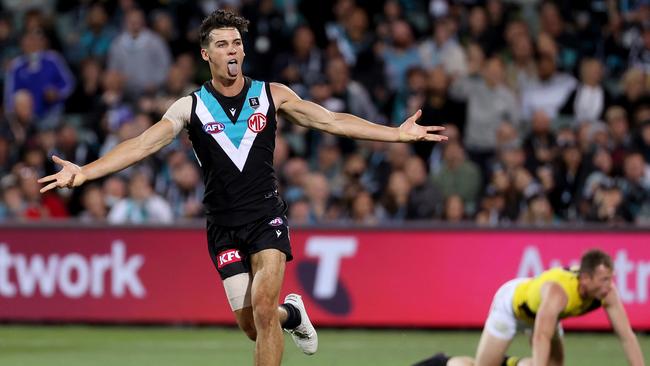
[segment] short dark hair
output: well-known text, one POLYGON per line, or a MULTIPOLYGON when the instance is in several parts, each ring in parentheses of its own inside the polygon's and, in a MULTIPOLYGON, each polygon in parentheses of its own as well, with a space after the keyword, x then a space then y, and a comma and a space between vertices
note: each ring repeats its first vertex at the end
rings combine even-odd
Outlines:
POLYGON ((199 35, 200 45, 203 47, 207 47, 209 43, 209 37, 210 33, 213 29, 226 28, 236 28, 239 32, 242 35, 248 31, 249 21, 242 17, 238 16, 232 12, 220 9, 213 12, 204 19, 200 27, 199 35))
POLYGON ((613 263, 611 257, 606 253, 598 249, 592 249, 583 254, 581 259, 580 268, 580 273, 588 274, 589 276, 593 275, 597 267, 601 265, 601 264, 610 269, 613 269, 613 263))

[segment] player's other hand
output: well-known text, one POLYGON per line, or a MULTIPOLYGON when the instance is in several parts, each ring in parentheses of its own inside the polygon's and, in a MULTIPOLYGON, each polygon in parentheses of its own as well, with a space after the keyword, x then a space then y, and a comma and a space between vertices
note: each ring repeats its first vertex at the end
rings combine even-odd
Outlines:
POLYGON ((58 173, 44 177, 39 179, 37 183, 48 184, 40 190, 42 194, 54 188, 73 188, 82 185, 87 179, 83 173, 81 167, 71 162, 62 159, 54 155, 52 159, 55 163, 61 166, 62 168, 58 173))
POLYGON ((416 123, 416 122, 420 117, 422 113, 419 108, 414 114, 407 119, 398 127, 399 133, 399 140, 402 142, 425 141, 432 141, 436 142, 445 141, 448 139, 445 135, 436 134, 436 132, 445 130, 445 128, 441 126, 423 126, 416 123))

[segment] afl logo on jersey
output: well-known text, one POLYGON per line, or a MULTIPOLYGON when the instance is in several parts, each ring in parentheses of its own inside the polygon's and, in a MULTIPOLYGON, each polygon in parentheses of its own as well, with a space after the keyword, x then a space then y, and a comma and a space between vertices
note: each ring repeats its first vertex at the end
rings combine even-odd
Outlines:
POLYGON ((225 127, 226 126, 222 123, 218 122, 211 122, 203 125, 203 127, 204 131, 210 134, 216 134, 221 132, 224 131, 225 127))
POLYGON ((265 128, 267 124, 267 120, 266 116, 260 113, 254 113, 248 120, 248 128, 254 132, 257 133, 261 132, 265 128))

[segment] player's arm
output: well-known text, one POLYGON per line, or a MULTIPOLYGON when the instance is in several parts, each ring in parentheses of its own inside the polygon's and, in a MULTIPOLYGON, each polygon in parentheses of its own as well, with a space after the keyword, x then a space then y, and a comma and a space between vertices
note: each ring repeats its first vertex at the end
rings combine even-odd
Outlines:
POLYGON ((96 179, 124 169, 139 161, 155 153, 172 141, 182 128, 184 122, 177 117, 178 113, 169 113, 179 108, 179 105, 187 101, 183 98, 173 104, 165 115, 162 120, 150 127, 138 136, 124 141, 113 148, 104 156, 88 164, 81 167, 69 161, 63 160, 56 156, 51 157, 55 163, 62 166, 61 170, 55 174, 40 178, 38 183, 49 183, 39 191, 43 193, 52 189, 65 187, 72 188, 82 185, 85 181, 96 179))
POLYGON ((549 360, 551 347, 551 341, 557 329, 558 316, 567 304, 568 298, 561 286, 553 282, 547 282, 541 286, 541 303, 538 311, 536 315, 532 340, 532 344, 533 366, 546 366, 549 360))
POLYGON ((644 359, 637 338, 630 325, 624 308, 615 286, 612 289, 604 300, 603 306, 606 312, 610 322, 615 332, 621 341, 625 353, 629 364, 635 366, 644 365, 644 359))
POLYGON ((272 83, 271 87, 274 103, 278 112, 292 122, 304 127, 315 129, 336 135, 358 139, 392 142, 431 141, 446 141, 447 137, 434 133, 445 129, 440 126, 422 126, 415 123, 421 114, 420 109, 398 127, 390 127, 377 124, 347 113, 338 113, 330 111, 315 103, 302 99, 286 86, 278 83, 272 83))

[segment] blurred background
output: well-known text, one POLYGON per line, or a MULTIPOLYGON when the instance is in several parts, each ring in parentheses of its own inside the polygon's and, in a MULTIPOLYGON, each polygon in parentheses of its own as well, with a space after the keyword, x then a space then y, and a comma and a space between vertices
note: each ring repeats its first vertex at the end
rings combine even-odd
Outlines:
MULTIPOLYGON (((320 353, 306 361, 287 339, 286 365, 408 365, 439 351, 473 354, 494 290, 510 278, 534 275, 548 267, 573 264, 585 249, 597 246, 609 252, 616 262, 618 287, 635 330, 650 330, 650 0, 547 1, 535 0, 180 0, 134 1, 1 0, 0 5, 0 59, 2 83, 0 121, 0 365, 157 365, 250 364, 253 345, 238 332, 205 247, 202 176, 185 132, 157 154, 128 169, 73 190, 63 189, 40 195, 37 179, 59 170, 49 159, 53 154, 82 166, 157 122, 175 100, 194 91, 211 76, 199 53, 198 28, 203 18, 216 9, 229 8, 252 21, 245 36, 244 73, 255 79, 285 83, 301 96, 336 112, 348 112, 380 124, 396 126, 421 108, 421 125, 445 125, 448 143, 393 144, 350 140, 307 130, 280 119, 274 161, 282 195, 288 204, 295 260, 287 268, 284 292, 301 292, 315 324, 322 329, 320 353), (156 325, 216 324, 221 327, 160 327, 156 325)), ((568 334, 567 365, 622 365, 623 354, 613 334, 568 334)), ((607 318, 600 312, 566 324, 568 330, 608 331, 607 318)), ((518 339, 513 353, 528 354, 527 340, 518 339)), ((639 333, 646 360, 650 351, 650 338, 639 333)))

